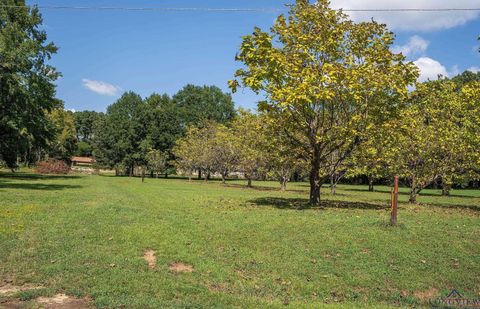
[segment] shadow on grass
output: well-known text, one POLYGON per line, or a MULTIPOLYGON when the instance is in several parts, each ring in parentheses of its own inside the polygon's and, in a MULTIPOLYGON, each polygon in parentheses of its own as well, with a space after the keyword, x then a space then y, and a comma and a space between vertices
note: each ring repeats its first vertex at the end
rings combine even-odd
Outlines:
POLYGON ((3 189, 12 189, 35 190, 40 190, 51 191, 69 189, 77 189, 82 187, 83 186, 75 185, 68 185, 56 184, 34 183, 17 183, 7 182, 0 180, 0 190, 3 189))
MULTIPOLYGON (((444 196, 440 193, 442 192, 436 193, 430 193, 423 192, 419 193, 419 195, 420 196, 439 197, 446 198, 452 197, 452 198, 456 197, 461 198, 479 198, 474 196, 468 195, 457 194, 453 191, 450 196, 444 196)), ((368 188, 363 189, 357 188, 343 188, 341 189, 345 191, 357 192, 361 192, 382 193, 386 193, 390 194, 391 193, 390 189, 376 189, 373 191, 368 191, 368 188)), ((410 192, 401 191, 400 190, 399 195, 408 196, 410 192)))
MULTIPOLYGON (((480 212, 480 205, 456 204, 450 204, 438 202, 434 203, 425 203, 419 202, 421 203, 416 204, 416 206, 427 208, 431 208, 444 209, 450 209, 467 210, 471 210, 480 212)), ((405 206, 414 205, 405 200, 400 200, 399 203, 402 207, 405 206)), ((385 200, 377 199, 373 199, 372 202, 385 203, 389 203, 389 201, 385 200)))
POLYGON ((321 201, 320 205, 316 206, 312 206, 307 199, 295 198, 266 197, 251 200, 247 201, 258 206, 266 206, 273 207, 279 209, 292 209, 296 210, 317 209, 328 208, 351 209, 356 209, 377 210, 386 209, 390 207, 387 205, 383 205, 360 202, 336 201, 327 200, 321 201))
MULTIPOLYGON (((248 185, 236 184, 231 184, 225 183, 227 184, 221 184, 225 187, 234 188, 238 188, 251 190, 262 191, 274 191, 279 192, 281 191, 280 184, 278 187, 260 186, 253 185, 250 187, 246 186, 248 185)), ((288 189, 288 186, 285 192, 289 192, 302 193, 308 192, 307 190, 295 189, 288 189)), ((344 195, 342 194, 337 194, 340 195, 344 195)))
POLYGON ((433 206, 439 208, 453 209, 468 210, 472 210, 478 212, 480 212, 480 204, 479 206, 473 205, 465 205, 451 204, 437 203, 439 204, 429 205, 425 205, 425 207, 433 206))
POLYGON ((16 172, 18 173, 1 173, 0 171, 0 179, 5 179, 26 180, 40 180, 61 179, 77 179, 82 177, 83 176, 73 175, 46 175, 42 174, 26 173, 16 172))

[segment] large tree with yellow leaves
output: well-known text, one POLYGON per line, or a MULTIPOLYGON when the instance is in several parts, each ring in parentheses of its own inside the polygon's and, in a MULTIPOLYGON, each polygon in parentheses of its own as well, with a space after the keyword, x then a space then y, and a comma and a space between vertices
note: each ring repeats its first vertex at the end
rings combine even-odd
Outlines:
POLYGON ((403 55, 393 53, 390 49, 395 37, 384 25, 374 22, 354 23, 342 12, 330 8, 328 0, 319 0, 314 5, 305 0, 297 0, 296 4, 291 6, 289 16, 280 15, 268 33, 256 27, 253 33, 244 37, 237 59, 244 63, 244 68, 238 69, 229 85, 234 91, 240 86, 251 88, 255 92, 264 94, 267 99, 259 104, 259 109, 282 124, 283 130, 291 135, 291 141, 302 153, 306 153, 306 159, 310 167, 310 204, 320 204, 320 187, 324 180, 319 171, 327 165, 336 165, 347 158, 372 130, 395 114, 397 107, 407 94, 407 87, 415 81, 418 73, 414 65, 405 61, 403 55), (330 155, 335 152, 336 162, 332 162, 330 155))

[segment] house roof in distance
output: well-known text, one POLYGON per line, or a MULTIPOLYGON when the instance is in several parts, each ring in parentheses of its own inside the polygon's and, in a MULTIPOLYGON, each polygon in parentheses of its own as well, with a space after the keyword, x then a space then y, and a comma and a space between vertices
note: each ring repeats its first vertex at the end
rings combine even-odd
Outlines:
POLYGON ((96 160, 94 158, 90 157, 81 157, 75 156, 71 158, 72 163, 73 162, 80 163, 96 163, 96 160))

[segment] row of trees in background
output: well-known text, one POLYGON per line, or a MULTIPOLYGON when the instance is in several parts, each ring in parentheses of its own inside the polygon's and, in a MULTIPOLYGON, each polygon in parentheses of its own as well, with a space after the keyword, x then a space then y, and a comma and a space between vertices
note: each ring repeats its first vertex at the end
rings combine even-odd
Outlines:
POLYGON ((290 145, 282 140, 283 132, 276 127, 275 123, 271 123, 263 114, 256 114, 240 109, 237 117, 227 124, 222 124, 210 121, 205 121, 201 125, 188 128, 186 135, 178 140, 173 150, 174 155, 176 159, 175 164, 178 170, 188 175, 190 180, 195 173, 203 174, 205 182, 214 173, 220 176, 223 182, 233 173, 242 175, 247 181, 247 186, 252 186, 252 179, 276 179, 280 181, 282 190, 286 189, 286 184, 292 177, 294 173, 302 173, 304 169, 299 154, 292 149, 290 145))
POLYGON ((173 167, 170 163, 173 158, 172 149, 177 139, 184 135, 189 126, 199 126, 204 120, 208 120, 224 123, 234 118, 235 114, 234 105, 230 95, 222 92, 217 86, 199 86, 187 85, 171 98, 167 95, 154 94, 144 99, 132 92, 127 92, 116 102, 107 108, 107 112, 98 118, 93 124, 92 148, 96 159, 100 166, 116 169, 117 173, 124 173, 132 175, 137 167, 151 174, 166 173, 173 167))
MULTIPOLYGON (((391 179, 395 175, 399 175, 410 188, 410 202, 416 202, 416 197, 421 190, 436 183, 440 183, 446 195, 454 183, 464 184, 480 178, 480 104, 480 74, 473 75, 468 71, 462 77, 470 76, 473 80, 464 84, 445 79, 417 84, 415 90, 409 93, 402 106, 398 108, 396 117, 392 117, 377 127, 369 134, 365 136, 355 149, 351 149, 349 155, 341 159, 344 153, 342 149, 330 152, 318 170, 319 178, 322 184, 330 180, 333 193, 336 185, 342 177, 351 178, 366 176, 372 189, 374 183, 384 179, 391 179)), ((224 181, 231 172, 242 173, 250 187, 252 179, 275 179, 281 182, 281 188, 285 189, 287 182, 296 174, 302 177, 309 175, 310 157, 303 145, 296 143, 298 138, 291 135, 301 133, 286 127, 277 119, 273 122, 271 115, 265 112, 255 114, 245 111, 240 111, 237 117, 227 125, 204 121, 200 127, 194 125, 188 129, 186 135, 177 141, 173 152, 176 158, 176 166, 191 177, 198 170, 202 171, 206 181, 209 174, 218 173, 224 181)))

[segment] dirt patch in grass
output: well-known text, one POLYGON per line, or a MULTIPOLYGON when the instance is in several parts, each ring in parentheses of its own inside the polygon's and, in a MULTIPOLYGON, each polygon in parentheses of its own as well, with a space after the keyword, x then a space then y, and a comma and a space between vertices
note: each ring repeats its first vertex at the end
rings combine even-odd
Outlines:
POLYGON ((5 309, 13 309, 24 308, 25 306, 24 302, 22 302, 19 300, 10 300, 8 301, 0 302, 0 308, 5 309))
POLYGON ((144 260, 148 263, 148 267, 151 269, 154 269, 156 266, 156 260, 155 251, 151 250, 146 250, 148 251, 145 251, 143 256, 144 260))
POLYGON ((431 299, 436 297, 438 295, 438 291, 437 289, 432 287, 432 288, 429 289, 424 291, 415 291, 413 294, 416 298, 423 302, 427 302, 431 299))
POLYGON ((194 269, 192 265, 187 264, 180 262, 170 263, 169 268, 170 270, 177 273, 190 273, 194 271, 194 269))
POLYGON ((0 304, 0 308, 10 309, 31 308, 58 309, 89 309, 93 308, 92 304, 90 299, 86 297, 81 299, 70 296, 63 294, 58 294, 52 297, 38 297, 37 299, 28 301, 22 301, 18 299, 13 299, 5 301, 0 304))
POLYGON ((210 292, 225 292, 227 289, 227 285, 224 283, 211 283, 213 284, 208 284, 207 286, 210 292))
POLYGON ((37 303, 42 306, 49 309, 65 309, 69 308, 74 309, 89 309, 93 307, 90 304, 90 299, 86 298, 79 299, 65 294, 58 294, 52 297, 40 297, 36 299, 37 303))
POLYGON ((30 284, 25 284, 21 286, 16 286, 9 283, 5 283, 7 284, 2 284, 0 287, 0 295, 9 295, 24 291, 41 289, 45 287, 42 286, 38 286, 30 284))

